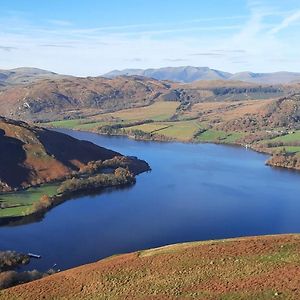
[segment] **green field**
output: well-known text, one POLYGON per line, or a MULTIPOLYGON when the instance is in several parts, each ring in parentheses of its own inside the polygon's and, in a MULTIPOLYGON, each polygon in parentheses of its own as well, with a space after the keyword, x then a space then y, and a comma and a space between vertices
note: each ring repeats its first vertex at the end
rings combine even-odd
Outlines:
MULTIPOLYGON (((100 114, 91 118, 54 121, 40 124, 43 126, 49 126, 53 127, 70 129, 81 130, 93 130, 98 128, 102 126, 109 125, 119 124, 126 125, 129 123, 138 122, 147 120, 151 120, 159 122, 168 120, 174 115, 179 104, 178 102, 156 102, 153 104, 148 106, 136 108, 121 110, 116 112, 110 113, 100 114)), ((130 127, 130 129, 139 129, 148 132, 155 131, 156 129, 160 129, 168 125, 154 124, 147 124, 135 126, 130 127)))
POLYGON ((271 149, 275 152, 279 152, 284 150, 289 153, 299 153, 300 155, 300 146, 282 146, 278 147, 272 147, 271 149))
POLYGON ((132 130, 141 130, 147 133, 153 133, 165 136, 169 138, 176 139, 184 141, 191 140, 196 132, 201 128, 201 124, 197 121, 193 120, 192 121, 160 122, 149 123, 130 127, 126 128, 126 131, 129 132, 132 130))
POLYGON ((276 152, 278 152, 284 150, 287 152, 292 153, 300 153, 300 146, 292 146, 291 143, 298 142, 300 142, 300 130, 299 130, 292 133, 289 133, 285 135, 279 136, 275 138, 262 141, 261 144, 266 146, 269 143, 283 143, 283 146, 279 146, 273 145, 275 146, 269 148, 276 152))
POLYGON ((81 124, 79 123, 82 122, 82 119, 73 119, 71 120, 67 120, 55 121, 47 123, 43 123, 41 124, 42 126, 44 125, 56 127, 61 128, 72 129, 81 124))
POLYGON ((149 120, 160 121, 167 120, 175 114, 176 110, 180 103, 178 102, 156 102, 149 106, 142 107, 138 108, 127 109, 111 113, 103 114, 97 116, 105 119, 114 118, 118 120, 136 121, 143 120, 149 120))
POLYGON ((230 143, 234 143, 244 136, 244 134, 243 133, 235 132, 229 133, 224 131, 212 130, 209 129, 197 136, 197 141, 204 142, 215 142, 230 143))
POLYGON ((285 143, 298 141, 299 143, 300 141, 300 130, 291 133, 281 136, 275 138, 267 141, 265 142, 281 142, 285 143))
POLYGON ((201 128, 201 124, 197 121, 193 120, 192 121, 188 121, 168 122, 164 122, 165 125, 170 127, 165 128, 156 132, 159 134, 161 134, 168 137, 180 140, 187 141, 193 139, 194 134, 201 128))
POLYGON ((1 207, 8 207, 6 208, 0 208, 0 217, 11 217, 24 216, 30 214, 32 210, 32 205, 40 199, 44 195, 52 196, 56 194, 59 184, 49 184, 38 187, 34 188, 29 188, 28 190, 10 193, 0 194, 0 201, 1 207))
POLYGON ((126 131, 137 130, 141 130, 147 133, 152 133, 160 130, 165 128, 169 126, 169 125, 166 124, 162 122, 163 123, 150 123, 139 125, 128 127, 127 126, 126 131))

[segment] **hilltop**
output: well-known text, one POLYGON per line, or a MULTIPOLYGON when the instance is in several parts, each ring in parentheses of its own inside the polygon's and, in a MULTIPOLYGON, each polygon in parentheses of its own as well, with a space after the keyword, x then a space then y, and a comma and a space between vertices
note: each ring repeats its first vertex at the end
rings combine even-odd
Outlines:
POLYGON ((299 261, 300 239, 299 235, 280 235, 278 236, 266 236, 180 244, 115 256, 93 263, 52 275, 42 279, 8 289, 0 292, 0 299, 78 299, 182 299, 237 299, 300 299, 300 274, 299 261))

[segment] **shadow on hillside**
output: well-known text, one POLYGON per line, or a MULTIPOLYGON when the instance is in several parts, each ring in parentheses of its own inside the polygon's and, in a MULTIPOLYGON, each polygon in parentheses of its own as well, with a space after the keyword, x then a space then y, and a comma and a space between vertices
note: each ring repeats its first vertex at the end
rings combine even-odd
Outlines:
POLYGON ((29 170, 22 165, 26 159, 26 153, 23 147, 24 143, 17 139, 10 137, 5 136, 5 131, 0 128, 0 166, 1 164, 0 173, 0 180, 8 184, 9 186, 16 187, 20 186, 23 182, 28 180, 29 170))

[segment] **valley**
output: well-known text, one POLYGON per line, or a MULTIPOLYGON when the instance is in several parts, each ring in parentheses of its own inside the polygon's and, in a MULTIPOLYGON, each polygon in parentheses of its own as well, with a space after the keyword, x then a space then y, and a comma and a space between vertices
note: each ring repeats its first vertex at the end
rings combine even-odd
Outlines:
POLYGON ((12 0, 1 2, 0 13, 0 300, 296 300, 300 300, 300 59, 300 2, 295 0, 199 1, 195 0, 149 1, 126 0, 122 1, 59 1, 12 0))
MULTIPOLYGON (((0 275, 6 287, 34 279, 51 280, 61 274, 48 275, 118 253, 124 253, 188 241, 297 232, 298 222, 292 211, 282 215, 283 206, 288 205, 297 211, 298 174, 268 166, 300 170, 300 87, 299 83, 275 84, 259 84, 251 82, 215 80, 178 83, 137 76, 123 76, 115 78, 79 78, 35 71, 28 77, 7 80, 0 92, 0 134, 0 148, 2 153, 10 153, 1 157, 0 232, 3 237, 3 248, 26 253, 32 248, 43 257, 40 261, 31 261, 24 271, 3 271, 0 275), (24 232, 35 232, 33 237, 18 243, 24 232), (169 234, 173 223, 180 227, 178 234, 169 234), (279 214, 285 225, 273 226, 279 214), (268 190, 261 182, 264 177, 273 187, 268 190), (75 248, 79 249, 75 257, 68 257, 68 253, 75 248), (224 204, 228 215, 224 219, 224 204), (55 250, 51 249, 53 244, 60 246, 55 250), (65 229, 58 234, 57 227, 65 229), (51 265, 60 266, 52 271, 51 265), (188 196, 188 203, 181 201, 188 196), (214 229, 207 233, 207 226, 214 229), (151 173, 142 174, 152 168, 151 173), (108 225, 110 235, 105 231, 108 225), (212 213, 217 216, 212 220, 212 213)), ((286 295, 291 290, 279 281, 272 291, 255 287, 249 296, 286 295)), ((245 293, 242 286, 235 290, 229 285, 221 290, 238 299, 245 293)), ((253 272, 258 272, 258 279, 267 276, 255 268, 262 258, 252 260, 253 272)), ((274 253, 276 268, 271 272, 283 272, 276 257, 282 253, 277 248, 274 253)), ((251 264, 245 253, 247 264, 234 271, 246 274, 251 264)), ((0 298, 6 299, 11 291, 17 296, 17 288, 0 292, 0 298)), ((157 290, 161 297, 166 293, 171 296, 171 290, 166 286, 157 290)), ((202 297, 217 297, 219 292, 208 290, 202 297)), ((296 241, 297 235, 281 238, 287 243, 296 241)), ((202 294, 189 288, 189 296, 199 298, 202 294)), ((288 252, 285 257, 293 261, 294 253, 288 252)), ((244 239, 237 239, 234 245, 244 244, 244 239)), ((182 280, 176 277, 174 284, 182 284, 182 280)), ((174 295, 184 295, 180 287, 174 295)), ((85 297, 81 290, 75 297, 85 297)), ((143 286, 146 295, 153 293, 143 286)), ((261 239, 253 237, 252 244, 261 239)), ((115 291, 118 296, 125 291, 115 291)), ((225 279, 233 282, 228 274, 225 279)), ((233 266, 229 263, 228 270, 233 266)))

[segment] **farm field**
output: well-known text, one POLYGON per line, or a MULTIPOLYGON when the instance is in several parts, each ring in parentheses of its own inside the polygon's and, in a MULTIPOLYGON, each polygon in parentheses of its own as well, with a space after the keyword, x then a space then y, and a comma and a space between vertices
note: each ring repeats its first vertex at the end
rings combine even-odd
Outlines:
POLYGON ((0 218, 5 217, 15 217, 24 216, 30 214, 33 208, 33 204, 37 202, 44 195, 53 196, 57 193, 57 189, 60 184, 47 184, 39 187, 31 188, 27 190, 23 191, 0 194, 0 204, 2 208, 0 211, 0 218))
POLYGON ((160 101, 148 106, 141 107, 122 110, 116 112, 103 114, 97 116, 96 119, 100 118, 106 120, 112 119, 116 121, 117 120, 121 121, 122 120, 131 121, 148 120, 161 121, 166 120, 171 117, 175 114, 176 110, 180 103, 178 102, 166 102, 160 101))
POLYGON ((215 130, 211 130, 209 129, 200 134, 196 137, 196 140, 202 142, 214 142, 231 143, 235 143, 245 135, 244 133, 234 132, 229 133, 229 132, 215 130))

